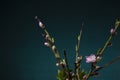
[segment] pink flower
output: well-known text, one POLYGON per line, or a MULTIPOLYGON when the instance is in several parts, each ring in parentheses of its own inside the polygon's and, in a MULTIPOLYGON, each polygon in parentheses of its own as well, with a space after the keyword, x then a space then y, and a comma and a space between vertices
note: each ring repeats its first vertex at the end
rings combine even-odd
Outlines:
POLYGON ((89 55, 91 56, 86 56, 86 63, 91 63, 96 62, 96 56, 93 54, 89 55))

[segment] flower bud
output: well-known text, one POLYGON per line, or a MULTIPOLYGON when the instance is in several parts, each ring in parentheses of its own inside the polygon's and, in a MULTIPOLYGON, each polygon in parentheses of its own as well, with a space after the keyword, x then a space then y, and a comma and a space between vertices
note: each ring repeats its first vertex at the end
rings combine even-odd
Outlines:
POLYGON ((98 61, 102 59, 102 57, 98 56, 97 55, 97 59, 96 57, 97 61, 98 61))
POLYGON ((69 80, 67 77, 66 80, 69 80))
POLYGON ((77 58, 79 61, 82 60, 82 56, 78 57, 77 58))
POLYGON ((56 66, 59 66, 61 64, 57 63, 56 62, 56 66))
POLYGON ((50 43, 46 42, 43 44, 48 47, 50 46, 50 43))
POLYGON ((52 48, 53 52, 56 48, 55 45, 53 45, 52 48))
POLYGON ((110 31, 111 34, 114 34, 115 32, 116 31, 112 28, 110 31))
POLYGON ((47 34, 46 37, 47 38, 50 36, 47 34))
POLYGON ((96 69, 102 68, 99 66, 95 66, 96 69))
POLYGON ((43 24, 40 20, 39 23, 39 25, 42 29, 43 24))
POLYGON ((87 77, 87 75, 85 75, 84 74, 83 79, 86 79, 87 77))
POLYGON ((78 41, 80 41, 80 34, 78 37, 78 41))
POLYGON ((36 21, 38 18, 36 15, 35 17, 36 21))

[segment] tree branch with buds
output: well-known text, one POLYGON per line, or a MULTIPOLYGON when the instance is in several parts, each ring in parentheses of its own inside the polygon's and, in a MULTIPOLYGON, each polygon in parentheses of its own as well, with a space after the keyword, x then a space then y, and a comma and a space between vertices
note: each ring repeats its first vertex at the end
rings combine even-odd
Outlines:
MULTIPOLYGON (((88 72, 81 68, 81 61, 83 60, 83 56, 79 55, 79 51, 81 39, 82 33, 82 29, 80 30, 80 34, 78 36, 76 48, 75 52, 76 57, 74 65, 74 69, 70 69, 68 62, 68 60, 66 50, 64 50, 64 58, 61 58, 59 53, 56 47, 54 38, 50 36, 50 35, 45 26, 40 20, 37 16, 35 18, 38 23, 38 25, 43 31, 45 36, 43 37, 45 37, 45 41, 44 45, 50 48, 54 54, 55 57, 57 61, 56 66, 57 66, 61 69, 58 69, 57 79, 60 80, 88 80, 90 77, 95 76, 99 74, 98 71, 110 65, 119 60, 120 60, 120 56, 119 56, 106 64, 102 66, 98 66, 99 61, 101 61, 103 54, 103 53, 106 49, 107 47, 112 45, 111 42, 112 38, 115 36, 116 36, 117 29, 118 29, 120 25, 120 21, 118 19, 115 23, 115 27, 113 28, 111 28, 109 37, 108 38, 106 42, 103 47, 103 48, 98 49, 97 53, 95 54, 90 54, 89 56, 85 56, 86 60, 86 63, 90 63, 91 65, 90 70, 88 72)), ((83 28, 83 23, 82 26, 83 28)))

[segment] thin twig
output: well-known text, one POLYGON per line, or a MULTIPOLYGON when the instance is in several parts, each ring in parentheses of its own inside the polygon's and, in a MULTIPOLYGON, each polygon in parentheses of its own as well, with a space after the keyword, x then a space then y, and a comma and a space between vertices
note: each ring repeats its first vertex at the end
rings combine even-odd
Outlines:
MULTIPOLYGON (((100 52, 99 56, 100 54, 101 56, 108 45, 111 40, 113 36, 113 34, 111 34, 106 42, 104 46, 100 52)), ((120 24, 120 21, 116 21, 115 26, 114 32, 116 32, 117 29, 120 24)))
POLYGON ((71 80, 70 70, 69 67, 67 59, 66 51, 64 49, 64 54, 66 66, 68 74, 68 79, 71 80))

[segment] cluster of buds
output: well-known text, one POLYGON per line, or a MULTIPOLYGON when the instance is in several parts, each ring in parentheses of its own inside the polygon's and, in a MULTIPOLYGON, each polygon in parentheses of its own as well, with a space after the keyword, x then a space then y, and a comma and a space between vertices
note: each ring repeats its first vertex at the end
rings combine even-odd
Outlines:
POLYGON ((60 61, 60 56, 55 45, 54 38, 51 38, 51 37, 48 32, 45 26, 36 15, 35 18, 37 20, 38 24, 39 27, 43 30, 44 34, 43 34, 45 38, 45 40, 44 45, 48 47, 50 47, 54 54, 56 59, 57 59, 59 63, 60 61))
MULTIPOLYGON (((76 49, 75 48, 76 54, 76 59, 74 65, 74 69, 70 69, 69 66, 66 54, 66 52, 64 49, 64 57, 62 60, 59 53, 55 45, 55 43, 54 38, 51 38, 46 28, 43 23, 39 20, 37 16, 35 18, 37 21, 39 26, 44 32, 45 40, 44 45, 48 47, 50 47, 50 48, 53 52, 55 56, 55 57, 57 60, 56 66, 60 67, 60 69, 58 69, 58 73, 57 78, 60 80, 88 80, 91 76, 95 76, 99 75, 98 71, 102 69, 107 66, 108 66, 114 62, 120 60, 120 56, 117 58, 102 66, 98 66, 98 62, 102 59, 103 52, 104 52, 106 48, 112 45, 111 41, 112 37, 116 35, 116 31, 119 25, 120 25, 120 21, 117 20, 115 24, 115 27, 110 30, 110 35, 108 39, 104 45, 103 48, 98 49, 96 56, 95 54, 90 54, 89 56, 85 56, 86 60, 86 63, 90 63, 91 65, 90 69, 87 73, 84 69, 81 68, 81 62, 83 59, 83 57, 78 54, 79 52, 81 38, 82 32, 82 28, 81 30, 79 36, 78 34, 76 49)), ((83 28, 83 25, 82 26, 83 28)))

